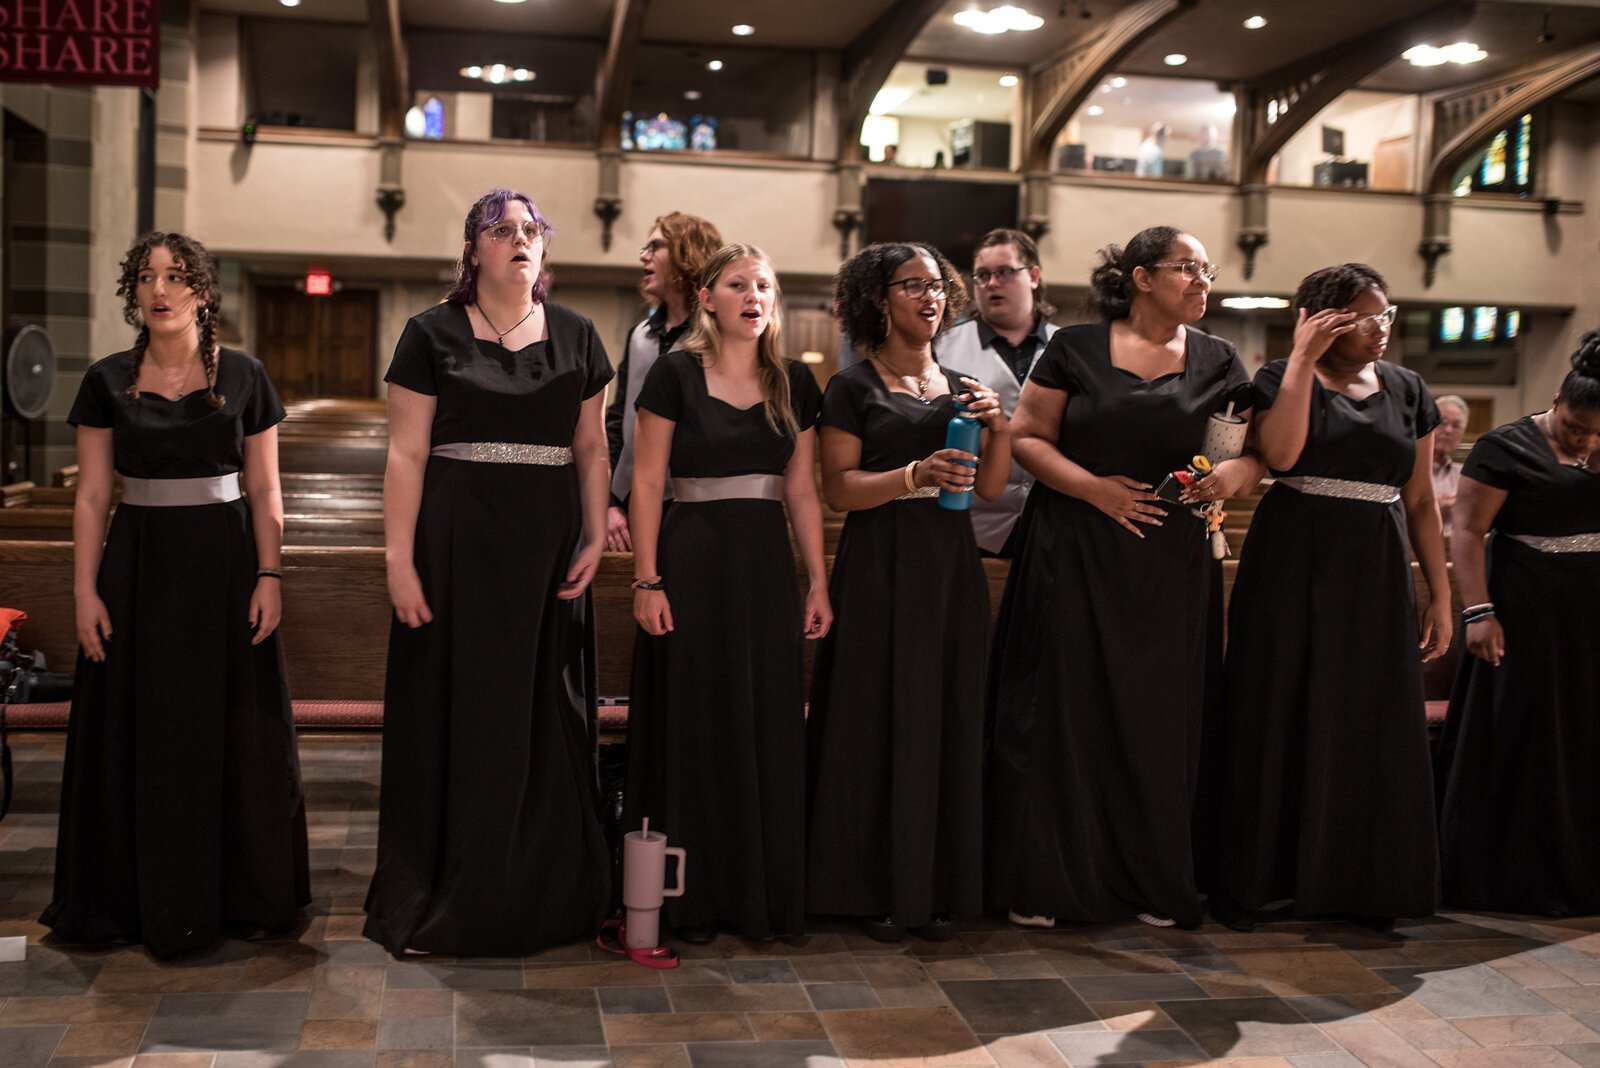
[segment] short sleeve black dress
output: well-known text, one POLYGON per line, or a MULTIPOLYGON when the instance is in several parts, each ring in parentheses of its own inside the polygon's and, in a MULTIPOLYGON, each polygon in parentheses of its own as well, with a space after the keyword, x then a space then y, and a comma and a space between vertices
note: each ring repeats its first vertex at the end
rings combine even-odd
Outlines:
MULTIPOLYGON (((248 613, 258 565, 248 502, 243 500, 171 508, 121 504, 113 514, 96 583, 113 631, 102 663, 78 657, 65 763, 53 901, 40 919, 61 938, 77 942, 133 941, 164 957, 204 948, 226 930, 287 930, 310 899, 305 814, 290 701, 278 633, 252 647, 248 613)), ((261 364, 241 351, 220 350, 216 390, 226 404, 214 409, 203 390, 174 401, 148 391, 126 399, 133 371, 129 352, 98 361, 87 373, 67 420, 74 426, 111 428, 115 471, 133 479, 188 479, 241 472, 246 439, 281 422, 285 412, 261 364)))
MULTIPOLYGON (((1438 904, 1438 864, 1416 601, 1403 502, 1382 503, 1302 492, 1280 481, 1267 490, 1251 521, 1230 603, 1226 714, 1221 720, 1214 768, 1218 809, 1213 893, 1250 912, 1290 898, 1297 916, 1336 913, 1389 918, 1429 916, 1438 904)), ((1412 474, 1417 444, 1439 421, 1438 410, 1418 374, 1382 360, 1375 365, 1383 388, 1358 401, 1313 382, 1307 443, 1293 468, 1275 475, 1311 476, 1402 487, 1412 474)), ((1276 403, 1287 360, 1262 367, 1255 380, 1257 412, 1276 403)))
MULTIPOLYGON (((1072 923, 1120 921, 1143 911, 1187 925, 1200 921, 1190 838, 1203 715, 1221 667, 1221 570, 1212 557, 1204 525, 1188 508, 1169 507, 1163 526, 1145 526, 1139 539, 1092 505, 1038 482, 1031 491, 996 633, 993 666, 994 734, 990 797, 991 905, 1072 923)), ((1231 344, 1190 328, 1183 370, 1148 380, 1112 364, 1109 323, 1065 327, 1054 335, 1032 371, 1033 383, 1068 394, 1057 446, 1064 456, 1098 476, 1125 475, 1155 486, 1201 449, 1209 417, 1233 403, 1239 411, 1249 408, 1249 380, 1231 344)))
MULTIPOLYGON (((475 462, 434 455, 427 462, 413 555, 433 620, 415 630, 393 620, 388 657, 377 865, 367 902, 366 935, 397 955, 407 948, 455 955, 512 956, 593 934, 608 906, 609 860, 598 817, 593 741, 593 636, 584 598, 566 602, 555 597, 582 532, 577 470, 572 463, 475 462)), ((545 302, 549 338, 514 351, 474 337, 464 307, 446 302, 412 318, 401 337, 386 381, 436 398, 432 446, 472 442, 571 447, 582 402, 604 388, 612 373, 591 321, 559 305, 545 302)))
MULTIPOLYGON (((982 708, 990 598, 968 512, 941 508, 934 497, 920 496, 848 513, 838 545, 829 589, 836 622, 817 652, 808 725, 810 774, 807 867, 809 912, 893 919, 906 928, 925 925, 937 916, 966 917, 982 911, 982 708)), ((942 448, 954 407, 948 393, 928 403, 885 388, 874 361, 864 361, 834 375, 824 398, 822 424, 860 438, 862 471, 897 470, 942 448)), ((942 369, 950 383, 957 373, 942 369)))
POLYGON ((1600 620, 1594 608, 1600 585, 1600 550, 1541 551, 1515 537, 1600 536, 1600 473, 1560 463, 1531 416, 1523 418, 1480 437, 1464 465, 1462 476, 1506 492, 1489 541, 1488 590, 1505 635, 1506 652, 1498 669, 1468 654, 1462 657, 1436 764, 1440 780, 1440 828, 1444 902, 1458 907, 1550 915, 1589 915, 1600 910, 1600 662, 1600 620))
MULTIPOLYGON (((803 931, 804 767, 804 697, 802 683, 802 606, 783 501, 750 497, 675 503, 663 519, 657 560, 675 624, 671 633, 652 637, 639 630, 635 643, 628 727, 629 767, 624 826, 635 830, 643 817, 689 853, 692 871, 684 896, 667 901, 666 919, 678 929, 728 927, 754 940, 803 931)), ((782 476, 795 449, 794 440, 769 426, 763 404, 739 409, 709 394, 704 371, 693 353, 674 350, 651 366, 636 406, 675 422, 669 466, 674 478, 719 478, 741 475, 782 476)), ((815 425, 821 393, 804 364, 787 364, 793 414, 802 432, 815 425)))

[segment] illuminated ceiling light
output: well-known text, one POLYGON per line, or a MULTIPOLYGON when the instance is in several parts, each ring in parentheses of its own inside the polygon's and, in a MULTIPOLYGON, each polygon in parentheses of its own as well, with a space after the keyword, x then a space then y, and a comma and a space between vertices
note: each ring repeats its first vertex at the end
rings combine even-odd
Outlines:
POLYGON ((1091 105, 1086 109, 1086 113, 1093 118, 1101 115, 1104 113, 1104 108, 1099 105, 1091 105))
POLYGON ((884 87, 877 92, 869 108, 869 113, 873 115, 883 115, 892 113, 903 103, 915 93, 913 89, 884 87))
POLYGON ((1099 91, 1107 95, 1113 91, 1111 84, 1109 82, 1101 84, 1099 91))
POLYGON ((482 77, 483 69, 481 66, 474 65, 461 68, 459 72, 462 77, 473 79, 478 79, 482 77))
POLYGON ((956 23, 974 32, 987 35, 998 35, 1009 31, 1027 32, 1039 29, 1044 23, 1043 19, 1021 8, 1007 4, 984 11, 972 7, 953 16, 956 23))
POLYGON ((999 85, 1008 88, 1014 87, 1019 83, 1019 79, 1017 75, 1008 73, 999 78, 999 85))
POLYGON ((722 71, 724 64, 720 59, 713 59, 707 63, 707 69, 713 72, 722 71))
POLYGON ((1288 299, 1273 297, 1241 296, 1222 298, 1221 304, 1225 307, 1232 309, 1245 310, 1270 309, 1275 310, 1289 308, 1291 303, 1288 299))
POLYGON ((1421 67, 1430 67, 1450 63, 1464 65, 1479 62, 1487 57, 1487 53, 1475 43, 1462 41, 1441 47, 1426 45, 1418 45, 1403 52, 1402 57, 1412 64, 1421 67))
POLYGON ((525 2, 525 0, 496 0, 496 2, 507 4, 517 4, 525 2))
POLYGON ((1169 66, 1180 66, 1184 64, 1188 61, 1188 57, 1184 54, 1178 53, 1171 53, 1163 57, 1163 62, 1169 66))
POLYGON ((1120 89, 1125 87, 1127 83, 1126 77, 1118 76, 1112 79, 1110 84, 1113 89, 1120 89))
POLYGON ((280 0, 280 2, 283 6, 291 8, 298 7, 302 0, 280 0))
POLYGON ((534 72, 525 68, 516 68, 512 73, 514 81, 523 82, 533 80, 536 76, 534 72))
POLYGON ((690 89, 683 92, 684 100, 693 101, 701 100, 702 94, 699 90, 690 89))
POLYGON ((737 36, 750 36, 754 34, 755 30, 753 26, 746 24, 739 24, 732 27, 731 32, 737 36))
POLYGON ((1267 25, 1267 19, 1259 15, 1253 15, 1244 20, 1243 24, 1244 28, 1253 30, 1262 28, 1267 25))

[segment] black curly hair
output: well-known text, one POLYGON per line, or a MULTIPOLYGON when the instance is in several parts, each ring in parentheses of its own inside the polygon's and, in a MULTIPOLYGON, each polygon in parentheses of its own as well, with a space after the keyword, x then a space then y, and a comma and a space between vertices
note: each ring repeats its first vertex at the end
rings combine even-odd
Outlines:
POLYGON ((183 275, 185 284, 204 302, 196 318, 199 335, 199 351, 207 381, 207 400, 212 408, 221 409, 227 399, 217 392, 217 351, 216 334, 222 297, 218 269, 214 260, 199 241, 179 233, 153 231, 143 236, 126 254, 122 262, 117 295, 123 298, 123 317, 128 324, 140 328, 130 355, 130 381, 122 396, 130 403, 138 397, 137 381, 149 341, 149 329, 142 321, 137 294, 139 274, 146 268, 152 251, 160 246, 169 252, 183 275))
POLYGON ((1359 263, 1347 263, 1318 270, 1305 277, 1300 284, 1292 300, 1293 309, 1303 309, 1310 315, 1326 309, 1346 307, 1368 289, 1377 289, 1387 299, 1390 291, 1386 281, 1373 267, 1359 263))
POLYGON ((1164 259, 1173 245, 1185 232, 1170 225, 1147 227, 1138 233, 1124 246, 1112 244, 1099 250, 1100 264, 1091 272, 1089 306, 1102 320, 1111 321, 1128 317, 1135 291, 1132 279, 1132 271, 1138 267, 1149 268, 1164 259))
POLYGON ((879 302, 886 297, 888 284, 902 265, 917 256, 928 256, 946 280, 945 306, 939 329, 941 333, 958 319, 968 304, 968 294, 959 274, 946 257, 929 243, 874 243, 862 249, 839 269, 834 280, 835 314, 846 336, 857 351, 866 354, 875 354, 887 338, 887 320, 879 302))
POLYGON ((1600 327, 1585 333, 1580 340, 1578 349, 1571 358, 1571 369, 1562 382, 1557 399, 1569 407, 1586 410, 1600 409, 1600 327))

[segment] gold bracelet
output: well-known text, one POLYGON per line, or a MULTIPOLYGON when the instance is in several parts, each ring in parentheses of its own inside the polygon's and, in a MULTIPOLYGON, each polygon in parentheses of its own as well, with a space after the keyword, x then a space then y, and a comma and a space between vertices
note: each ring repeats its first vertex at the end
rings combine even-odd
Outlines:
POLYGON ((915 481, 914 471, 919 461, 914 460, 904 468, 903 473, 905 488, 908 493, 915 492, 918 488, 915 481))

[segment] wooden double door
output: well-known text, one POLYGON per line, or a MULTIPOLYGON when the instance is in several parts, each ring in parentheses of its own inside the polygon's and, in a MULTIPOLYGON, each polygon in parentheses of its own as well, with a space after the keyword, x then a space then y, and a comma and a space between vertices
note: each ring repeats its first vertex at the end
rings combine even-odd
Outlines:
POLYGON ((372 397, 376 395, 378 293, 370 290, 344 290, 325 296, 309 296, 289 285, 259 285, 257 292, 257 354, 285 402, 313 398, 372 397))

